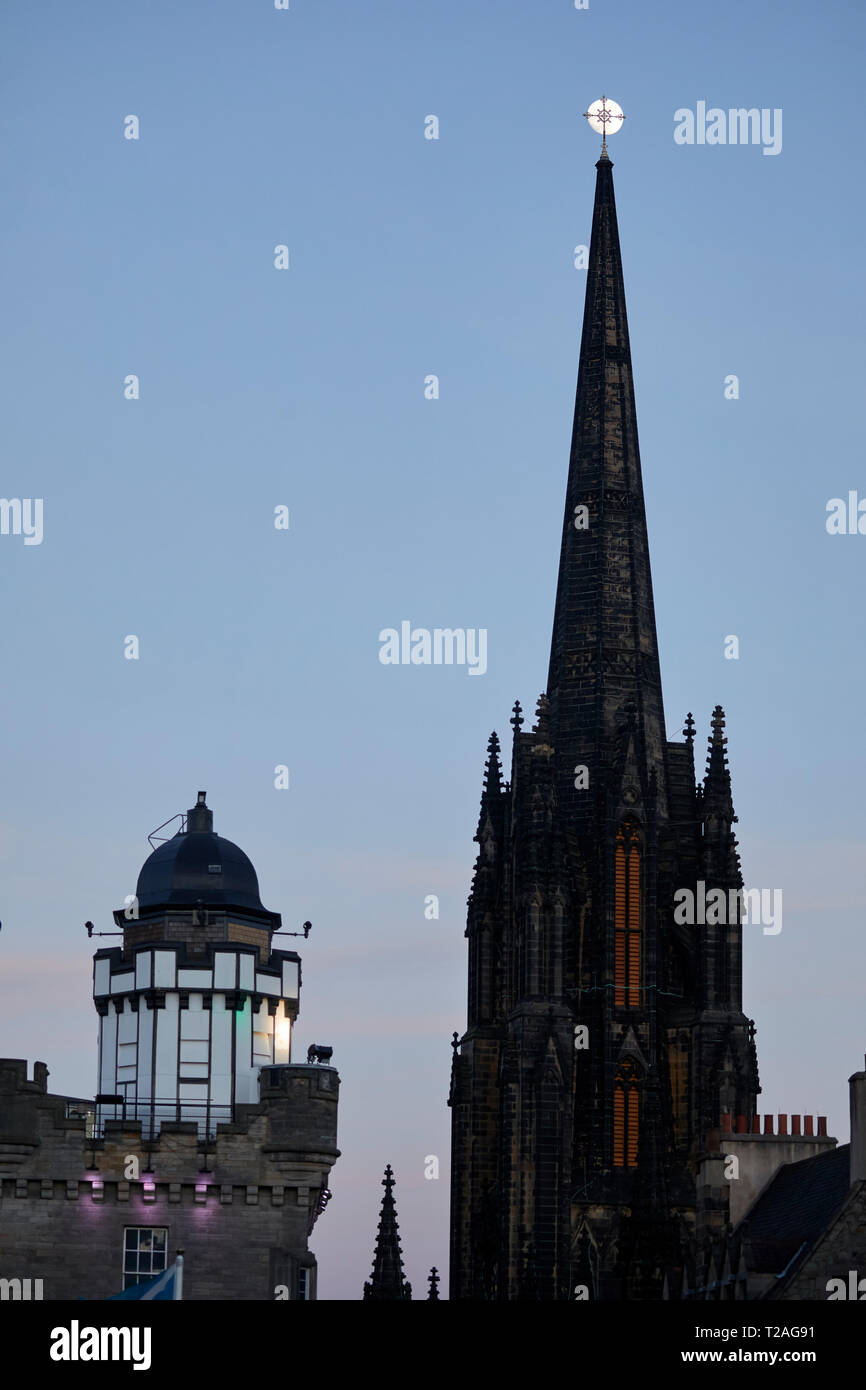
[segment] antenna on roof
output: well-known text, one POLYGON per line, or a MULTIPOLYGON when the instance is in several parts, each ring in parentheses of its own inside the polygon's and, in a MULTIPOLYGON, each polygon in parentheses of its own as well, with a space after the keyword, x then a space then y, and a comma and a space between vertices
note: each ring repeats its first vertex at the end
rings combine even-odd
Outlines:
MULTIPOLYGON (((173 837, 165 836, 161 836, 159 832, 174 821, 179 819, 181 822, 180 831, 175 833, 181 833, 185 830, 186 822, 186 816, 182 813, 177 813, 146 836, 153 851, 156 847, 155 841, 164 842, 173 837)), ((203 797, 205 793, 199 793, 199 798, 203 797)), ((203 804, 200 800, 198 804, 203 804)))

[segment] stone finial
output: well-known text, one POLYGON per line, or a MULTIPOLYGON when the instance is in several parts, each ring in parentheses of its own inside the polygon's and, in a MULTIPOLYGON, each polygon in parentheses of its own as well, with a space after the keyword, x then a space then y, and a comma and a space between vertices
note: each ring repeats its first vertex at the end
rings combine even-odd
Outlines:
POLYGON ((533 732, 539 735, 545 742, 549 734, 549 698, 543 691, 538 698, 536 712, 536 721, 533 732))

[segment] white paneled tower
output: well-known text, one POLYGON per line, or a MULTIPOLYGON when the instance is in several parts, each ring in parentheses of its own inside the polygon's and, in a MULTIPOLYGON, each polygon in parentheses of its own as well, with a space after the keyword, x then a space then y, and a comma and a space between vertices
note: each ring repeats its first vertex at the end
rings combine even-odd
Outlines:
POLYGON ((281 926, 281 916, 263 908, 254 866, 239 847, 213 832, 213 815, 200 791, 196 806, 188 811, 180 831, 150 854, 139 875, 135 899, 113 914, 123 936, 123 947, 99 950, 94 957, 94 1002, 100 1018, 97 1124, 109 1119, 141 1121, 143 1138, 156 1139, 162 1120, 196 1121, 202 1136, 213 1134, 217 1123, 233 1120, 235 1105, 258 1103, 260 1068, 291 1062, 291 1032, 299 1007, 300 959, 294 951, 272 950, 272 936, 281 926))

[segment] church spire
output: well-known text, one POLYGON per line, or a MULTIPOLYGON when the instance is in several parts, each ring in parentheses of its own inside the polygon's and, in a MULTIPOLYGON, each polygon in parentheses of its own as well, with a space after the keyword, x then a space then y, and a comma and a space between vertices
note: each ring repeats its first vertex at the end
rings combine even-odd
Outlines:
POLYGON ((733 810, 730 773, 727 756, 726 746, 728 741, 724 734, 725 717, 723 708, 718 704, 714 709, 711 722, 712 731, 708 741, 707 760, 703 791, 703 806, 705 815, 714 814, 725 816, 729 824, 733 817, 733 810))
MULTIPOLYGON (((634 700, 640 739, 648 763, 664 764, 666 739, 622 265, 611 162, 605 153, 598 161, 588 273, 548 683, 552 741, 558 752, 560 803, 580 829, 592 802, 572 785, 574 761, 588 764, 591 786, 609 760, 625 704, 634 700)), ((660 811, 666 807, 666 787, 660 786, 660 811)))
POLYGON ((488 742, 484 781, 484 793, 488 796, 492 795, 497 796, 502 792, 502 767, 500 753, 500 745, 497 733, 493 731, 488 742))
POLYGON ((411 1300, 411 1286, 404 1278, 395 1202, 393 1197, 394 1181, 393 1171, 388 1163, 382 1183, 386 1191, 382 1201, 371 1279, 365 1283, 363 1297, 364 1301, 411 1300))
MULTIPOLYGON (((731 923, 683 923, 673 910, 683 888, 695 903, 706 888, 741 889, 721 709, 714 711, 708 775, 700 793, 695 783, 695 719, 688 715, 682 741, 668 741, 664 717, 624 289, 611 163, 605 150, 598 161, 587 285, 547 692, 533 722, 514 706, 511 778, 503 787, 492 745, 477 839, 480 847, 467 916, 469 979, 467 1030, 455 1046, 449 1102, 452 1112, 451 1299, 572 1299, 657 1298, 667 1269, 682 1264, 682 1244, 700 1205, 694 1170, 708 1131, 719 1127, 721 1112, 752 1116, 758 1087, 751 1025, 741 1010, 742 936, 739 910, 731 923)), ((586 112, 595 133, 612 136, 623 113, 604 97, 586 112)))

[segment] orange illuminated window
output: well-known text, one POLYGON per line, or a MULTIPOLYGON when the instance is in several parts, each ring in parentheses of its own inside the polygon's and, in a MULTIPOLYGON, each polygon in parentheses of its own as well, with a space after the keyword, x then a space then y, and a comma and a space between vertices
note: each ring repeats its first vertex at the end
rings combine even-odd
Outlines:
POLYGON ((633 1167, 637 1165, 638 1132, 638 1093, 636 1087, 630 1087, 628 1093, 627 1124, 627 1144, 626 1149, 628 1166, 633 1167))
POLYGON ((614 1165, 619 1167, 624 1166, 625 1140, 625 1094, 622 1086, 617 1082, 614 1094, 614 1165))
POLYGON ((637 832, 633 827, 621 827, 617 835, 615 853, 615 928, 614 951, 614 1001, 616 1007, 636 1007, 640 1004, 641 982, 641 927, 640 841, 637 832))
POLYGON ((613 1162, 616 1167, 637 1167, 639 1124, 639 1098, 634 1071, 630 1063, 624 1062, 621 1066, 615 1083, 614 1094, 613 1139, 613 1162))

